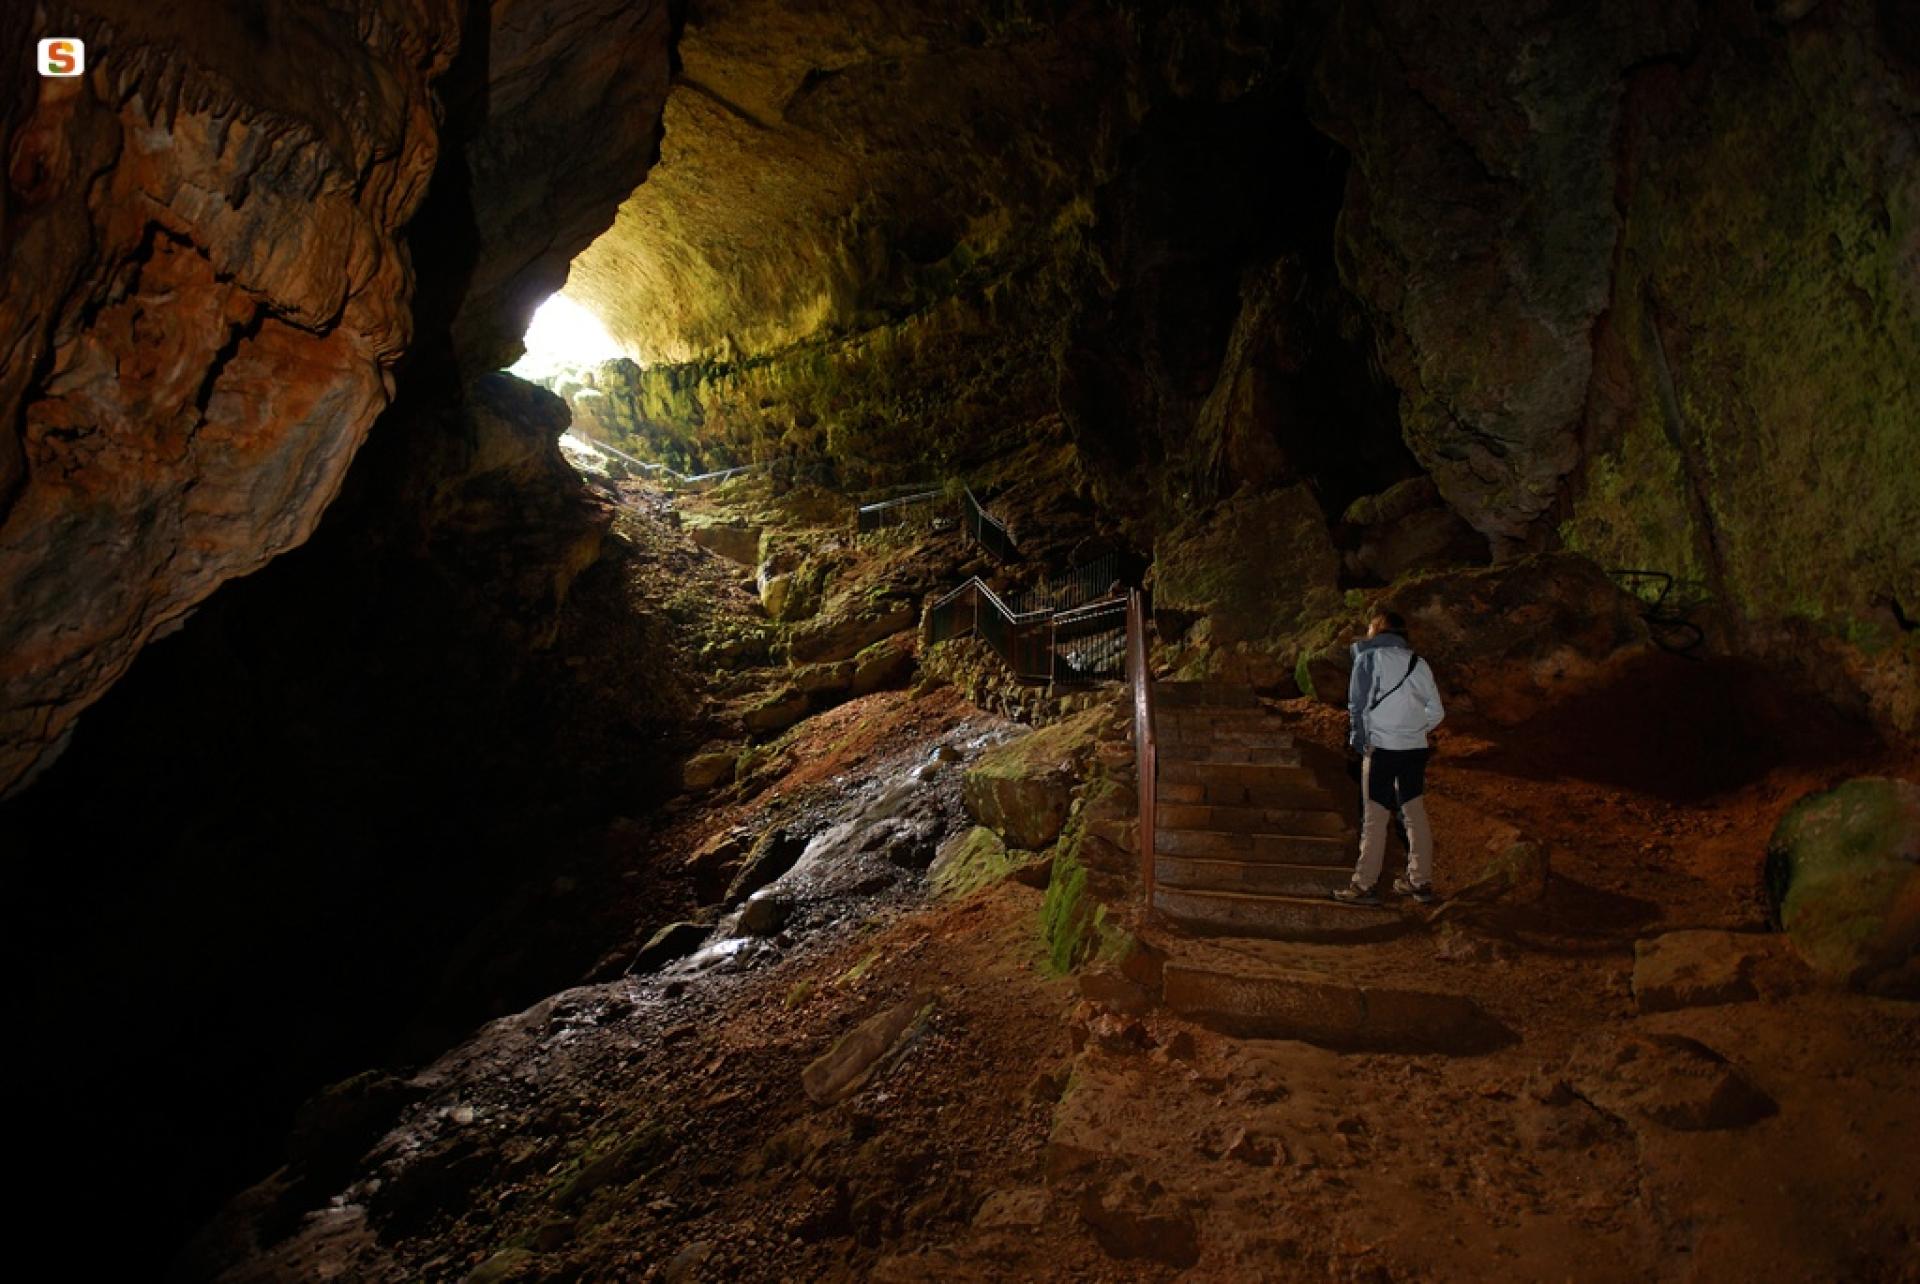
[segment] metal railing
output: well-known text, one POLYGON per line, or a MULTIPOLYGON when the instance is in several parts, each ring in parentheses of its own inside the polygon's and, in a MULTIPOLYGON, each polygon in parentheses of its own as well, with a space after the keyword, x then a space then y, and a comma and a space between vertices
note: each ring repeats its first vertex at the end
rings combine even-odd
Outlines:
POLYGON ((934 515, 933 511, 946 496, 943 490, 931 489, 861 506, 856 511, 855 525, 857 533, 866 533, 934 515))
POLYGON ((1154 732, 1152 682, 1148 669, 1143 594, 1137 589, 1130 591, 1126 601, 1126 668, 1132 695, 1138 793, 1137 819, 1145 918, 1151 920, 1154 912, 1157 779, 1157 743, 1154 732))
POLYGON ((1043 609, 1019 613, 976 576, 934 602, 929 612, 929 642, 934 643, 975 635, 987 643, 1020 680, 1068 685, 1120 679, 1124 674, 1125 600, 1117 597, 1065 612, 1043 609))
POLYGON ((737 476, 762 471, 769 466, 764 463, 754 463, 696 474, 684 474, 663 463, 640 459, 596 438, 574 433, 575 438, 588 444, 594 449, 667 480, 676 486, 696 489, 718 484, 737 476))
POLYGON ((1695 582, 1681 581, 1664 571, 1637 569, 1613 569, 1610 574, 1622 588, 1640 601, 1651 639, 1663 650, 1690 659, 1700 659, 1699 652, 1705 641, 1704 631, 1689 616, 1707 602, 1704 587, 1695 582))
POLYGON ((1008 601, 1017 610, 1022 612, 1043 609, 1066 611, 1112 595, 1123 576, 1119 554, 1108 554, 1095 560, 1073 568, 1034 587, 1008 595, 1008 601))
POLYGON ((1051 641, 1052 612, 1016 613, 977 576, 937 600, 929 611, 930 642, 936 643, 971 635, 980 637, 1005 661, 1019 679, 1035 681, 1051 681, 1055 669, 1051 641))
POLYGON ((1054 657, 1053 683, 1058 684, 1078 684, 1121 679, 1126 676, 1126 632, 1127 603, 1126 598, 1115 596, 1065 611, 1056 611, 1053 616, 1051 645, 1054 657))
POLYGON ((969 487, 963 489, 962 510, 962 524, 966 534, 982 546, 991 556, 1000 561, 1011 561, 1017 557, 1017 548, 1007 523, 987 511, 969 487))

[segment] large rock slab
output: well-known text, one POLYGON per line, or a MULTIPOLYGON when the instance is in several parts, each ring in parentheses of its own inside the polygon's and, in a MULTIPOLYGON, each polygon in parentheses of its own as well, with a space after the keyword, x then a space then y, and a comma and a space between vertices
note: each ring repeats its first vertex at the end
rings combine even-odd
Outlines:
POLYGON ((1737 1066, 1709 1046, 1679 1034, 1602 1031, 1576 1050, 1569 1062, 1568 1077, 1575 1089, 1596 1107, 1635 1123, 1648 1123, 1673 1131, 1705 1131, 1743 1127, 1777 1112, 1776 1104, 1737 1066))
POLYGON ((877 1066, 917 1021, 925 1018, 933 1003, 932 996, 923 992, 877 1013, 838 1040, 833 1047, 806 1067, 801 1082, 808 1097, 818 1105, 831 1105, 847 1099, 863 1087, 877 1066))
POLYGON ((1792 990, 1801 968, 1787 954, 1787 942, 1782 936, 1712 930, 1687 930, 1636 941, 1632 985, 1635 1002, 1642 1014, 1742 1002, 1792 990))
POLYGON ((963 793, 967 808, 977 821, 1001 835, 1009 846, 1035 851, 1051 844, 1066 824, 1074 789, 1111 714, 1097 708, 1029 733, 985 752, 966 772, 963 793))
POLYGON ((904 601, 889 601, 878 605, 864 606, 811 619, 794 630, 789 649, 792 660, 801 663, 839 661, 855 657, 865 648, 885 638, 913 627, 918 615, 912 604, 904 601))
POLYGON ((758 566, 762 527, 728 522, 688 524, 687 533, 694 543, 722 557, 746 566, 758 566))
POLYGON ((735 904, 770 884, 793 868, 807 847, 808 841, 806 836, 783 827, 774 827, 764 832, 757 840, 729 886, 725 896, 725 904, 735 904))
POLYGON ((1859 778, 1801 800, 1781 819, 1769 843, 1766 880, 1775 911, 1798 953, 1824 978, 1882 993, 1920 994, 1920 845, 1920 785, 1897 779, 1859 778))
POLYGON ((1324 516, 1307 486, 1243 493, 1207 513, 1180 524, 1155 543, 1154 610, 1164 620, 1183 621, 1201 617, 1209 622, 1212 640, 1219 644, 1258 641, 1289 634, 1333 605, 1339 565, 1324 516))

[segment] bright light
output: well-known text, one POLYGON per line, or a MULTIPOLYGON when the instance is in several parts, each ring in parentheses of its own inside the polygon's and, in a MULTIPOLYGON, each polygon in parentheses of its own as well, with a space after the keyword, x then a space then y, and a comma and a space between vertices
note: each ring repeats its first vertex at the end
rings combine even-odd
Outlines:
POLYGON ((548 298, 534 313, 524 339, 526 351, 522 358, 509 371, 531 381, 557 373, 563 367, 592 365, 623 355, 622 349, 593 314, 563 294, 557 293, 548 298))

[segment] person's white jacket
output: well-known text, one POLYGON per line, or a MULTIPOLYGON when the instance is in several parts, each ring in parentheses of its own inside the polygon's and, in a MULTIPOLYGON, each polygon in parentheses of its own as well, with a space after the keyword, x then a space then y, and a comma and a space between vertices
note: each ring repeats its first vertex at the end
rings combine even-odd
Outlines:
POLYGON ((1363 752, 1368 749, 1413 750, 1428 747, 1427 735, 1443 721, 1444 711, 1430 665, 1415 656, 1404 637, 1394 632, 1383 632, 1353 645, 1353 665, 1349 691, 1350 733, 1352 747, 1363 752))

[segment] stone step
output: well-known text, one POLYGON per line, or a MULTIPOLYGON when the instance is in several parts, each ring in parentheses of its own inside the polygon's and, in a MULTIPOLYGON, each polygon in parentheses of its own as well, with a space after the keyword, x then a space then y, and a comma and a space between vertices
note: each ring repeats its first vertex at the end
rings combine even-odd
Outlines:
POLYGON ((1408 930, 1407 921, 1398 912, 1386 908, 1345 906, 1324 898, 1304 898, 1155 887, 1154 908, 1175 922, 1196 931, 1238 935, 1256 935, 1284 940, 1363 942, 1389 939, 1408 930))
POLYGON ((1202 708, 1206 707, 1259 708, 1258 698, 1251 687, 1239 684, 1204 682, 1165 682, 1152 684, 1152 698, 1156 708, 1202 708))
POLYGON ((1254 747, 1237 743, 1196 743, 1164 742, 1159 745, 1159 758, 1162 765, 1174 762, 1244 765, 1266 765, 1298 767, 1302 765, 1298 751, 1292 748, 1290 739, 1286 744, 1272 747, 1254 747))
POLYGON ((1156 730, 1163 728, 1184 728, 1198 726, 1253 727, 1283 727, 1289 724, 1284 716, 1261 707, 1207 706, 1155 706, 1154 717, 1156 730))
POLYGON ((1155 815, 1159 826, 1170 829, 1203 830, 1243 833, 1268 833, 1325 836, 1357 841, 1350 814, 1328 810, 1230 806, 1210 806, 1205 804, 1160 802, 1155 815))
POLYGON ((1295 742, 1290 728, 1284 723, 1252 722, 1221 724, 1211 722, 1182 724, 1161 722, 1155 725, 1156 738, 1161 744, 1192 743, 1244 744, 1261 747, 1289 747, 1295 742))
POLYGON ((1262 895, 1312 898, 1325 895, 1351 880, 1351 864, 1331 865, 1195 858, 1163 854, 1156 850, 1155 877, 1158 885, 1187 890, 1253 893, 1262 895))
POLYGON ((1198 783, 1202 785, 1251 788, 1294 787, 1313 787, 1318 785, 1319 777, 1305 766, 1254 762, 1201 763, 1174 761, 1159 764, 1160 781, 1174 783, 1198 783))
POLYGON ((1240 861, 1330 866, 1350 866, 1354 858, 1355 847, 1346 838, 1309 835, 1291 835, 1176 829, 1161 825, 1155 831, 1154 854, 1229 859, 1240 861))
POLYGON ((1513 1042, 1514 1036, 1467 995, 1413 988, 1391 978, 1378 985, 1364 978, 1306 970, 1250 966, 1242 962, 1173 958, 1163 966, 1163 1001, 1170 1010, 1234 1037, 1297 1039, 1340 1050, 1469 1053, 1487 1051, 1513 1042))
POLYGON ((1186 804, 1220 807, 1247 807, 1298 810, 1326 811, 1348 816, 1352 815, 1357 804, 1353 798, 1335 794, 1319 784, 1269 787, 1248 787, 1237 784, 1186 780, 1167 780, 1163 771, 1156 790, 1156 799, 1159 805, 1186 804))

